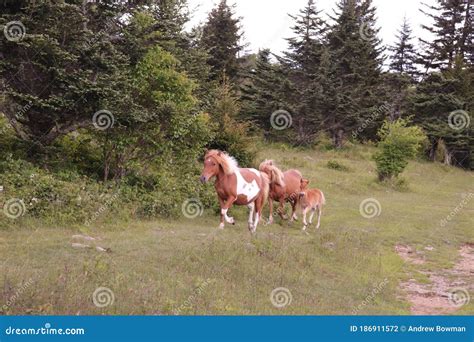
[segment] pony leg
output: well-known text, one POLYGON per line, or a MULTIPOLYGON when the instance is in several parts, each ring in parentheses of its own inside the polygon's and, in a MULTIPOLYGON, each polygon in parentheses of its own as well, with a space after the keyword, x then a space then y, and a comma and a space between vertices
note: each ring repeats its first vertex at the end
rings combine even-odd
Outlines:
POLYGON ((303 230, 305 231, 307 227, 308 223, 307 225, 306 217, 308 209, 308 207, 307 207, 303 209, 303 223, 304 225, 303 230))
POLYGON ((254 202, 255 204, 255 214, 254 221, 252 227, 251 227, 249 223, 249 229, 252 234, 255 233, 261 216, 264 202, 264 198, 263 197, 259 198, 256 198, 258 199, 254 202))
POLYGON ((311 213, 309 219, 309 225, 313 224, 312 223, 314 214, 315 214, 316 208, 311 208, 311 213))
POLYGON ((249 211, 248 224, 249 230, 251 230, 253 226, 253 219, 255 207, 255 203, 253 202, 251 203, 249 203, 247 207, 248 207, 249 211))
POLYGON ((318 220, 316 228, 319 229, 320 225, 320 220, 322 213, 322 206, 320 206, 322 205, 318 206, 318 220))
POLYGON ((286 220, 287 218, 285 214, 284 213, 284 208, 285 202, 284 198, 280 198, 279 200, 279 204, 278 213, 280 217, 282 220, 286 220))
POLYGON ((227 214, 228 210, 231 206, 233 202, 234 202, 236 198, 232 196, 228 198, 227 199, 222 206, 221 204, 221 224, 220 226, 221 230, 224 226, 224 224, 223 220, 225 219, 226 222, 231 224, 235 224, 235 221, 233 217, 229 217, 227 214))
POLYGON ((291 202, 292 210, 291 221, 298 221, 298 219, 296 213, 297 200, 295 199, 294 198, 291 202))
POLYGON ((273 199, 269 196, 268 200, 269 202, 269 215, 268 224, 272 224, 273 222, 273 199))
POLYGON ((218 196, 220 206, 221 208, 220 220, 219 229, 224 229, 225 223, 224 224, 225 220, 223 213, 222 215, 222 208, 224 207, 225 203, 225 201, 219 197, 218 196))

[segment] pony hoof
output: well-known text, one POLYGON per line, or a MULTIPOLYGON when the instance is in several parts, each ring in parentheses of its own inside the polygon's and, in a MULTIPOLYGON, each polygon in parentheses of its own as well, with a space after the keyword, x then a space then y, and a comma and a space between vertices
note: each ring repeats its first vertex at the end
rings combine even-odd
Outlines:
POLYGON ((218 229, 223 230, 224 228, 224 224, 220 224, 218 227, 218 229))

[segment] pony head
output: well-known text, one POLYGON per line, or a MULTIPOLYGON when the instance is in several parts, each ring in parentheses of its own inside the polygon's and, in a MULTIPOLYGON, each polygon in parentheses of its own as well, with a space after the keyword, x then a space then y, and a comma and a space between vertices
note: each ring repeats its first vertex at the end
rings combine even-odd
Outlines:
POLYGON ((205 183, 206 182, 213 177, 218 175, 221 170, 227 175, 233 174, 238 166, 236 160, 225 152, 217 150, 210 150, 206 152, 204 159, 204 167, 200 178, 201 182, 205 183))
POLYGON ((284 180, 284 176, 281 170, 275 165, 273 160, 266 160, 260 164, 259 169, 262 172, 268 175, 269 178, 271 183, 274 183, 278 185, 283 186, 285 185, 284 180))
POLYGON ((300 184, 300 190, 303 191, 307 190, 308 186, 308 185, 310 182, 309 180, 305 179, 301 179, 300 184))

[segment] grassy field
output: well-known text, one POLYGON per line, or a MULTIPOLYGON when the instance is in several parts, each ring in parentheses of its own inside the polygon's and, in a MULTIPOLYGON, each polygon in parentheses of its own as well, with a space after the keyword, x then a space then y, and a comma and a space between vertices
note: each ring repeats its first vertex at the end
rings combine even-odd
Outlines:
MULTIPOLYGON (((445 272, 459 260, 458 250, 463 244, 474 243, 473 217, 474 201, 466 201, 466 196, 473 191, 473 173, 428 162, 411 162, 403 176, 407 185, 396 188, 377 183, 371 147, 353 147, 339 152, 327 151, 294 150, 275 146, 263 150, 258 157, 274 159, 282 169, 297 168, 317 187, 324 191, 327 201, 323 214, 321 229, 316 231, 313 225, 306 234, 301 231, 301 222, 290 223, 278 220, 271 226, 260 225, 255 236, 250 235, 246 226, 246 208, 232 208, 231 213, 237 220, 237 224, 219 232, 215 208, 205 208, 203 215, 193 219, 120 222, 113 224, 101 224, 99 219, 91 228, 72 226, 47 226, 39 222, 24 221, 21 228, 0 229, 0 312, 4 314, 180 314, 226 315, 243 314, 410 314, 410 304, 399 285, 411 277, 423 283, 431 280, 419 271, 445 272), (395 251, 395 245, 408 245, 421 254, 426 262, 419 265, 407 263, 395 251), (380 204, 378 215, 369 219, 360 213, 360 202, 370 198, 376 199, 380 204), (100 252, 93 248, 72 248, 74 242, 110 248, 110 252, 100 252), (281 287, 287 289, 291 302, 283 296, 271 299, 272 290, 281 287), (73 234, 85 234, 101 239, 93 242, 75 241, 73 234), (100 286, 109 289, 103 296, 92 295, 100 286)), ((474 300, 458 309, 456 314, 474 314, 474 300)), ((467 286, 473 298, 472 287, 467 286)))

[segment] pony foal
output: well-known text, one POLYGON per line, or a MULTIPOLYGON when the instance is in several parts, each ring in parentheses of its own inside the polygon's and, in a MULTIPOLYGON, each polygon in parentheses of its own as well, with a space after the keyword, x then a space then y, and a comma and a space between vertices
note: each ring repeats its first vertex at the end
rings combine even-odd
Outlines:
POLYGON ((318 189, 308 189, 309 180, 303 178, 301 181, 300 203, 303 211, 303 221, 304 225, 303 230, 307 230, 306 229, 308 225, 306 217, 308 210, 312 210, 309 219, 309 224, 311 225, 314 214, 317 209, 318 211, 318 220, 317 224, 316 229, 319 229, 320 225, 320 220, 322 213, 322 207, 325 203, 325 197, 322 191, 318 189))

